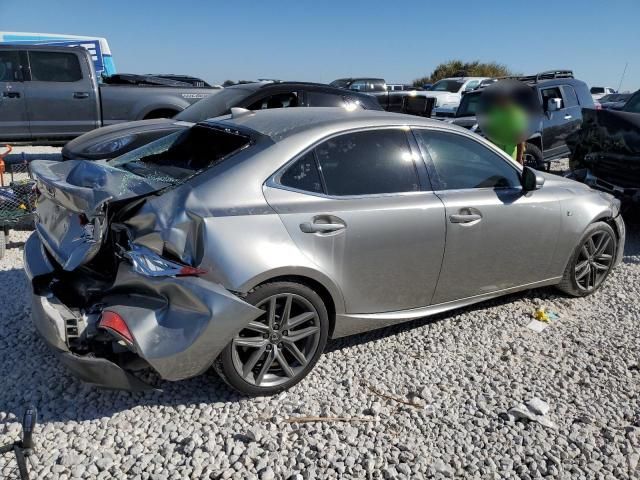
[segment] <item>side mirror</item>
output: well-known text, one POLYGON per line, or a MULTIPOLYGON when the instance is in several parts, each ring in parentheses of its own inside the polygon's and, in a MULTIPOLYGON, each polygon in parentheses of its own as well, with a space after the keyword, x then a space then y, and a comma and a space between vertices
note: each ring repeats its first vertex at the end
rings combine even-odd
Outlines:
POLYGON ((562 100, 559 98, 552 98, 548 100, 547 111, 552 112, 560 110, 562 106, 562 100))
POLYGON ((527 192, 539 189, 543 186, 545 181, 544 177, 540 175, 533 169, 525 166, 522 171, 521 182, 523 190, 527 192))

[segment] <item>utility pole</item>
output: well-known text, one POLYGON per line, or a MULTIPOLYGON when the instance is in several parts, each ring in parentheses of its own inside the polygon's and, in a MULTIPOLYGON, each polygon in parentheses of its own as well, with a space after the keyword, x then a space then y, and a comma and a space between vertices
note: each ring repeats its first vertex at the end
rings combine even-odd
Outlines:
POLYGON ((628 66, 628 62, 626 62, 625 65, 623 72, 620 79, 619 85, 617 91, 620 92, 622 83, 628 66))

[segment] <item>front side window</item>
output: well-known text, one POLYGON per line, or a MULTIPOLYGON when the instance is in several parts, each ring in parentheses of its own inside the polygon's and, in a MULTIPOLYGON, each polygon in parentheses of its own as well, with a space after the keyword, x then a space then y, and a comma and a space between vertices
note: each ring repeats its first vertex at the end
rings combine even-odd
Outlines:
POLYGON ((74 82, 82 79, 82 73, 80 63, 78 58, 74 53, 43 51, 30 51, 29 56, 32 80, 34 81, 57 82, 74 82))
POLYGON ((561 101, 561 109, 564 108, 564 102, 562 102, 562 95, 558 87, 542 89, 541 92, 543 104, 543 108, 545 112, 549 110, 549 104, 552 99, 559 98, 561 101))
POLYGON ((0 82, 10 82, 19 81, 21 77, 19 64, 19 55, 17 51, 0 51, 0 82))
POLYGON ((327 194, 337 196, 366 195, 418 191, 419 187, 417 173, 405 132, 401 130, 389 129, 349 133, 334 137, 320 144, 315 151, 324 181, 327 194))
POLYGON ((283 93, 278 93, 258 100, 248 107, 249 110, 257 110, 277 108, 282 108, 295 107, 299 106, 298 96, 298 92, 287 92, 283 93))
POLYGON ((497 154, 478 142, 463 135, 415 128, 414 132, 421 150, 430 158, 432 165, 432 182, 436 184, 439 190, 448 190, 486 188, 514 188, 520 186, 520 178, 517 170, 497 154))

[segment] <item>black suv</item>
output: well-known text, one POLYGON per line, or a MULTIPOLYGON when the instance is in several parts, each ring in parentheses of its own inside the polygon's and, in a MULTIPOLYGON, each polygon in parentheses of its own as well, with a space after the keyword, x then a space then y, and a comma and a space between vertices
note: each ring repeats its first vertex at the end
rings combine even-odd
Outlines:
POLYGON ((363 93, 353 92, 323 84, 304 82, 271 81, 240 84, 225 88, 197 102, 184 110, 171 119, 154 119, 122 123, 96 129, 82 135, 67 143, 62 150, 63 159, 76 159, 80 158, 93 160, 114 158, 157 139, 186 128, 191 124, 230 113, 231 108, 238 107, 254 110, 277 108, 300 107, 336 107, 354 104, 368 110, 383 110, 376 98, 363 93))
MULTIPOLYGON (((549 170, 551 161, 568 156, 570 152, 566 142, 568 136, 580 129, 582 118, 582 108, 595 108, 588 86, 583 82, 574 78, 572 70, 552 70, 529 76, 507 77, 519 80, 534 89, 544 112, 537 129, 526 141, 525 164, 534 168, 541 169, 545 167, 549 170)), ((454 119, 449 119, 445 121, 459 125, 481 134, 476 119, 476 111, 480 102, 480 98, 483 88, 464 94, 454 119)))

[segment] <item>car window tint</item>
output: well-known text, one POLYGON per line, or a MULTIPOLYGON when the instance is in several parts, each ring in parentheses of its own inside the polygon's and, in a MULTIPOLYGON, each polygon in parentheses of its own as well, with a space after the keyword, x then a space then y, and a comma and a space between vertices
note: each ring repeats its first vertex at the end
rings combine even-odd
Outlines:
POLYGON ((280 181, 281 185, 305 191, 317 193, 323 193, 322 185, 315 158, 314 152, 310 152, 305 155, 293 163, 281 176, 280 181))
POLYGON ((457 134, 420 129, 416 129, 415 132, 421 149, 429 154, 433 168, 434 181, 438 184, 440 190, 484 188, 512 188, 520 185, 520 179, 517 170, 497 154, 482 144, 465 136, 457 134))
POLYGON ((19 65, 19 56, 17 51, 0 51, 0 82, 11 82, 20 80, 19 65))
POLYGON ((278 108, 282 108, 295 107, 299 106, 298 97, 297 92, 284 92, 261 98, 248 107, 249 110, 256 110, 278 108))
POLYGON ((351 90, 360 91, 366 91, 367 89, 367 83, 364 81, 354 81, 349 85, 349 89, 351 90))
POLYGON ((307 102, 309 107, 341 107, 345 106, 345 102, 343 96, 325 92, 317 91, 307 91, 307 102))
POLYGON ((32 80, 36 81, 59 82, 74 82, 82 79, 82 73, 78 57, 72 53, 58 52, 30 51, 29 56, 32 80))
POLYGON ((401 130, 384 129, 362 132, 350 133, 331 138, 316 147, 316 153, 328 194, 340 196, 347 195, 361 195, 418 191, 419 187, 416 169, 409 147, 405 132, 401 130))
POLYGON ((564 108, 564 102, 562 102, 562 95, 558 87, 549 88, 543 89, 541 91, 543 102, 543 107, 544 111, 548 111, 549 100, 556 98, 561 98, 561 109, 564 108))
POLYGON ((628 100, 623 109, 624 111, 629 112, 636 113, 640 113, 640 93, 636 93, 638 94, 635 94, 628 100))
POLYGON ((562 86, 564 101, 564 106, 568 108, 569 107, 578 106, 579 104, 577 96, 574 88, 568 85, 562 86))

